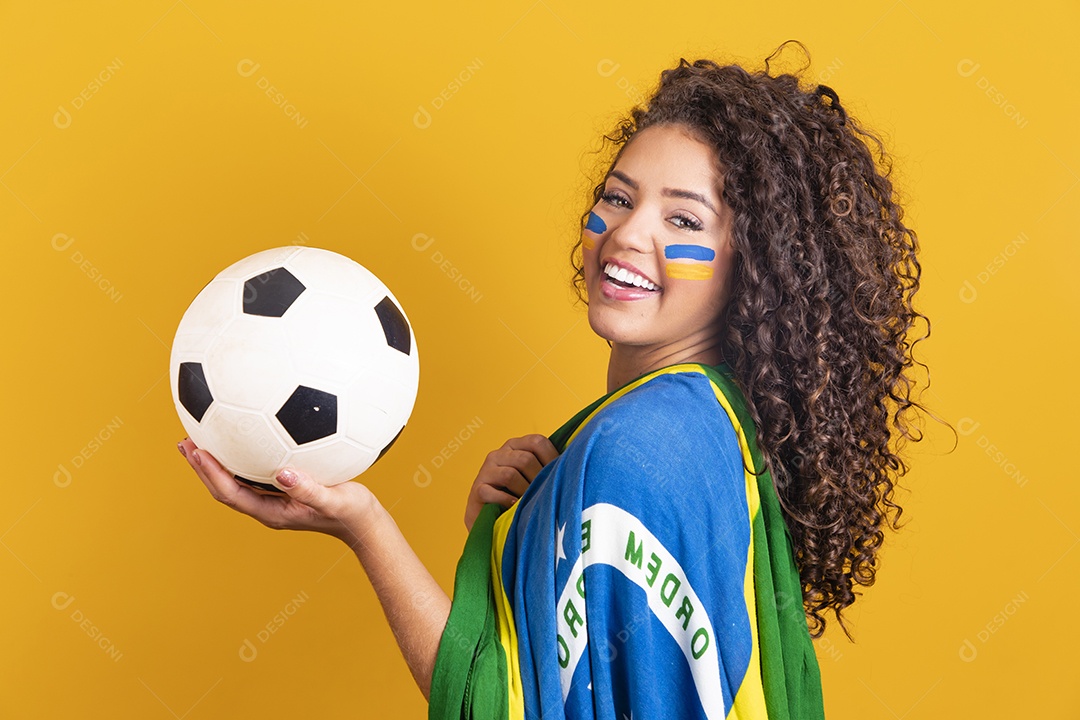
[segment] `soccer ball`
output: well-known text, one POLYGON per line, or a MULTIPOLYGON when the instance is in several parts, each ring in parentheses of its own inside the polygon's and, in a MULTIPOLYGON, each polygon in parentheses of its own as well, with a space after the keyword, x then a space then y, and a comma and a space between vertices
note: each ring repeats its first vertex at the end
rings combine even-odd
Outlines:
POLYGON ((170 372, 173 399, 183 426, 194 443, 209 452, 237 479, 264 490, 281 491, 274 478, 283 467, 292 466, 325 485, 335 485, 361 474, 380 458, 399 436, 413 409, 418 388, 419 368, 416 344, 408 320, 395 297, 375 275, 346 256, 315 247, 289 246, 258 252, 226 268, 201 290, 180 321, 171 349, 170 372))

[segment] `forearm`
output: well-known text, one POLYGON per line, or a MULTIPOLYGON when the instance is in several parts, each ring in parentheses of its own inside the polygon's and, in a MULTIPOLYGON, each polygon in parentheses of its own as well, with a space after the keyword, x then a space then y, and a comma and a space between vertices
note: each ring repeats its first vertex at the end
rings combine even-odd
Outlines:
POLYGON ((389 513, 374 498, 363 525, 352 529, 344 539, 352 548, 364 569, 376 593, 410 671, 425 698, 429 697, 432 674, 439 644, 450 611, 450 599, 419 559, 389 513))

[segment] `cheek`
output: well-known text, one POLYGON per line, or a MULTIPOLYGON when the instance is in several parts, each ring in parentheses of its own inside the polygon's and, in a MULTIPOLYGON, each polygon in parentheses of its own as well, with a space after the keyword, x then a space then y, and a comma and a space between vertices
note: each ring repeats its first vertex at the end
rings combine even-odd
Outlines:
POLYGON ((727 302, 725 283, 721 269, 704 267, 703 270, 708 271, 708 276, 703 272, 701 277, 672 279, 668 281, 670 290, 667 300, 670 304, 670 310, 683 318, 688 325, 695 326, 714 324, 727 302))
POLYGON ((607 226, 603 218, 595 212, 590 212, 585 228, 582 235, 582 245, 585 250, 591 250, 595 248, 596 240, 607 231, 607 226))
POLYGON ((668 278, 680 280, 709 281, 713 278, 716 252, 710 248, 694 244, 671 244, 664 247, 665 265, 665 274, 668 278))

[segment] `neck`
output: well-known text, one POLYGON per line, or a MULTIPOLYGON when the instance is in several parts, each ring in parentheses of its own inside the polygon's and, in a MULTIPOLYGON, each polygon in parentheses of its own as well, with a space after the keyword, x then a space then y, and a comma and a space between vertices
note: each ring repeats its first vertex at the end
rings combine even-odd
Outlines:
POLYGON ((711 340, 701 344, 682 347, 665 347, 639 346, 616 343, 612 344, 607 373, 607 389, 609 393, 640 376, 661 368, 680 363, 701 363, 709 365, 717 365, 723 361, 722 352, 718 341, 711 340))

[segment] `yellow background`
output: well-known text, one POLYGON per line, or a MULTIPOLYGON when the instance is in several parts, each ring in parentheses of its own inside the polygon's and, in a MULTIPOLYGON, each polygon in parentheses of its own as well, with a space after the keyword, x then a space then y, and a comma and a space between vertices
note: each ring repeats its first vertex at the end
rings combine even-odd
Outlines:
POLYGON ((184 309, 205 282, 230 263, 262 249, 300 242, 346 253, 378 274, 402 301, 417 334, 422 381, 412 420, 393 450, 365 477, 446 589, 465 536, 461 517, 468 488, 484 456, 511 436, 550 431, 604 391, 607 347, 571 302, 567 260, 599 136, 682 55, 758 63, 784 39, 799 38, 813 53, 808 78, 832 85, 849 111, 881 133, 897 160, 895 177, 923 247, 924 281, 918 304, 933 320, 933 336, 919 348, 934 377, 928 404, 961 431, 955 452, 951 433, 933 423, 904 483, 905 530, 887 540, 878 583, 847 612, 858 642, 850 645, 834 622, 817 646, 830 718, 1078 717, 1075 656, 1080 493, 1072 470, 1077 246, 1080 164, 1072 46, 1080 12, 1068 2, 937 3, 907 0, 821 5, 696 2, 595 5, 546 0, 483 4, 243 4, 166 0, 135 3, 5 3, 0 12, 3 114, 0 124, 0 231, 4 248, 3 501, 0 505, 0 714, 12 717, 423 717, 425 710, 360 567, 338 541, 311 534, 270 531, 214 502, 173 447, 184 434, 171 403, 167 373, 170 340, 184 309), (433 459, 457 437, 462 443, 441 465, 433 459))

